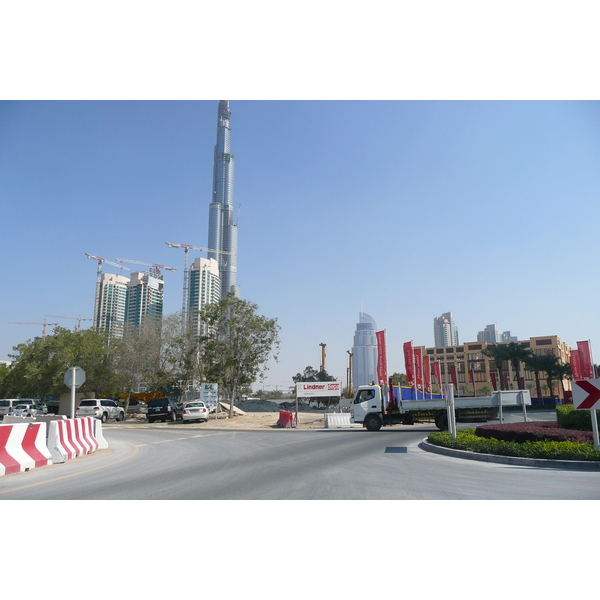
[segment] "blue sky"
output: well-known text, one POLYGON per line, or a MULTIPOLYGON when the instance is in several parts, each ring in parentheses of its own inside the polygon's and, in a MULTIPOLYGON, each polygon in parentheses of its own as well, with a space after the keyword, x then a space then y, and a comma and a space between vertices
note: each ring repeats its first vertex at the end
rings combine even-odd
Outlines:
MULTIPOLYGON (((475 340, 478 332, 491 322, 521 338, 553 334, 570 344, 589 338, 600 360, 600 324, 596 318, 599 283, 593 274, 597 248, 596 224, 600 213, 600 103, 587 101, 250 101, 231 99, 231 145, 235 158, 235 204, 239 211, 238 281, 244 298, 257 303, 261 314, 279 319, 282 343, 279 365, 272 363, 264 388, 284 387, 303 367, 320 365, 320 342, 327 343, 327 371, 345 379, 347 358, 361 306, 387 334, 389 371, 403 371, 402 342, 433 345, 433 318, 451 310, 462 342, 475 340)), ((45 315, 92 318, 97 264, 85 252, 113 260, 118 257, 177 267, 177 272, 165 272, 165 313, 181 309, 183 252, 166 247, 165 241, 206 246, 218 99, 202 101, 0 101, 0 199, 4 226, 1 238, 0 360, 6 360, 14 345, 40 334, 42 326, 8 324, 12 321, 58 321, 45 315)), ((76 321, 59 318, 61 326, 72 327, 76 321)), ((119 271, 105 263, 105 272, 119 271)))

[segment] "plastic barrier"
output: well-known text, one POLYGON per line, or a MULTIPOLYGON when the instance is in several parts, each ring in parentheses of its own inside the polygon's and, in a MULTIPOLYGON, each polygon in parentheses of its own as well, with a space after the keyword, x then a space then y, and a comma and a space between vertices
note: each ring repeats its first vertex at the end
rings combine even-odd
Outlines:
POLYGON ((352 427, 355 425, 351 421, 351 413, 325 413, 324 418, 324 428, 333 428, 352 427))
POLYGON ((0 476, 13 473, 25 471, 34 468, 52 464, 52 457, 46 446, 46 423, 18 423, 12 424, 0 425, 0 476))
POLYGON ((294 420, 294 416, 292 412, 284 410, 279 410, 279 419, 277 422, 277 426, 282 427, 295 427, 294 420))

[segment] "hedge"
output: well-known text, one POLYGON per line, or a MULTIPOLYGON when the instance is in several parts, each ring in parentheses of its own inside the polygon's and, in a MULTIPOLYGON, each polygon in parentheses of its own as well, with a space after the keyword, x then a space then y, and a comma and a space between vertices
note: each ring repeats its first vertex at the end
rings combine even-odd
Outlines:
MULTIPOLYGON (((584 431, 592 431, 591 411, 575 409, 571 403, 567 405, 557 405, 556 409, 558 426, 562 428, 584 431)), ((597 422, 600 422, 598 418, 599 417, 598 412, 596 414, 597 422)))
POLYGON ((455 440, 450 433, 443 431, 432 433, 428 436, 427 441, 432 444, 444 447, 470 451, 485 454, 531 458, 562 460, 600 461, 600 451, 596 450, 593 445, 572 441, 526 441, 522 442, 508 441, 482 437, 475 434, 475 429, 459 429, 455 440))

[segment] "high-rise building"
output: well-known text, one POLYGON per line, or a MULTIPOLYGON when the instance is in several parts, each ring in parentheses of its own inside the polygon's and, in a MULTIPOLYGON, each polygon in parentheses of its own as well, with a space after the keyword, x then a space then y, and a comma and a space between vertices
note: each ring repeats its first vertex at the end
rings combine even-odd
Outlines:
POLYGON ((477 341, 480 342, 484 341, 490 343, 498 343, 503 341, 501 332, 500 332, 495 324, 487 325, 483 331, 478 332, 477 337, 477 341))
POLYGON ((434 343, 435 347, 443 347, 459 345, 458 329, 457 328, 451 312, 444 313, 439 317, 434 318, 434 343))
POLYGON ((378 381, 377 374, 377 350, 376 327, 374 319, 368 314, 361 311, 354 336, 354 343, 352 349, 352 384, 355 389, 361 385, 366 385, 370 384, 374 381, 378 381))
POLYGON ((199 318, 198 311, 203 310, 207 304, 217 303, 221 297, 221 281, 219 275, 219 267, 218 262, 214 259, 196 258, 190 269, 189 276, 189 303, 188 310, 192 331, 196 335, 201 334, 201 325, 199 318))
POLYGON ((148 320, 159 321, 162 319, 163 307, 164 283, 162 274, 156 270, 147 272, 138 272, 132 273, 127 287, 126 318, 125 320, 127 328, 133 328, 138 327, 148 320))
POLYGON ((221 100, 218 107, 217 140, 214 151, 213 185, 211 202, 209 210, 208 248, 220 252, 209 252, 208 257, 216 260, 219 266, 219 274, 221 281, 221 298, 225 298, 229 292, 233 292, 239 297, 239 287, 237 283, 237 245, 238 233, 237 224, 234 219, 233 197, 234 193, 234 156, 230 151, 230 121, 231 113, 228 100, 221 100))
POLYGON ((126 317, 127 299, 127 294, 129 278, 124 276, 105 273, 98 279, 97 286, 93 325, 98 329, 104 329, 112 336, 121 338, 123 335, 126 317))

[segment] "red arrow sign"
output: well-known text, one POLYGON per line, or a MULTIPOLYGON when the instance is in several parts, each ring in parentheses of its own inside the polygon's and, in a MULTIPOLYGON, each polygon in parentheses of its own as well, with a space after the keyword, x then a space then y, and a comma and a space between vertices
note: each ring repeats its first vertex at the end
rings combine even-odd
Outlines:
POLYGON ((600 380, 587 380, 575 381, 572 383, 576 384, 573 388, 573 403, 577 409, 594 409, 596 404, 600 399, 600 390, 597 386, 600 384, 600 380), (587 392, 587 396, 583 395, 587 392))

